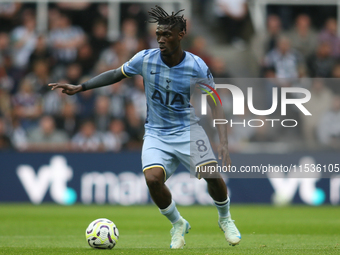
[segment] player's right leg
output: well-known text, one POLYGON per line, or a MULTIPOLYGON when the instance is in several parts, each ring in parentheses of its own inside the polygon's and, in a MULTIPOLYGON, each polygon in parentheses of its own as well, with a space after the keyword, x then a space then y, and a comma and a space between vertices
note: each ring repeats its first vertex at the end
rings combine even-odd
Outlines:
MULTIPOLYGON (((155 166, 155 167, 148 168, 144 170, 143 170, 147 186, 148 186, 150 194, 152 198, 155 203, 160 209, 164 209, 168 207, 172 202, 172 198, 171 194, 169 190, 165 184, 165 173, 163 169, 163 168, 155 166)), ((179 214, 178 213, 178 217, 175 218, 175 220, 178 220, 179 216, 179 214)), ((172 221, 171 218, 170 221, 172 221)))
POLYGON ((170 232, 172 237, 171 241, 170 248, 175 249, 183 248, 185 244, 184 236, 190 228, 189 222, 182 218, 177 209, 175 203, 172 199, 171 194, 165 183, 166 179, 175 171, 179 163, 177 159, 171 154, 171 147, 164 142, 152 136, 145 136, 142 153, 142 158, 143 170, 147 185, 151 196, 156 205, 158 206, 161 213, 168 218, 168 220, 172 223, 173 227, 170 232))
POLYGON ((184 247, 185 243, 184 235, 189 231, 190 227, 189 223, 184 219, 183 219, 178 211, 174 202, 171 197, 171 194, 164 182, 164 172, 162 168, 158 167, 153 167, 155 168, 150 168, 144 171, 146 182, 150 192, 152 198, 155 203, 159 208, 161 213, 168 218, 168 220, 172 223, 173 227, 170 232, 172 237, 171 241, 170 248, 175 249, 179 249, 184 247))

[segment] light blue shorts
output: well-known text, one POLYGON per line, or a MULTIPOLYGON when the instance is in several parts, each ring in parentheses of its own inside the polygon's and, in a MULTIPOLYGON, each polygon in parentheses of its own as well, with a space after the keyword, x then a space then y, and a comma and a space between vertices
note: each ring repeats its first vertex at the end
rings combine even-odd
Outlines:
POLYGON ((205 165, 211 163, 217 163, 216 158, 212 149, 208 138, 203 128, 200 125, 196 124, 190 127, 190 130, 166 136, 158 136, 146 134, 144 137, 144 141, 142 151, 142 160, 143 172, 154 167, 159 167, 163 169, 165 174, 165 181, 175 172, 180 162, 194 175, 196 167, 205 165))

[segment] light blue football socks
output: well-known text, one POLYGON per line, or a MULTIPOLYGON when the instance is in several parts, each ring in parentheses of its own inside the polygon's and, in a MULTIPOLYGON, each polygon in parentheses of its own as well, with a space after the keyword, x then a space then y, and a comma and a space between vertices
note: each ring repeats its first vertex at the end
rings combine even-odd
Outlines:
POLYGON ((230 201, 229 197, 224 201, 222 202, 214 201, 216 207, 218 211, 219 217, 222 218, 229 217, 230 215, 229 208, 230 210, 230 201))
POLYGON ((169 219, 172 224, 176 223, 180 218, 181 217, 179 211, 177 210, 175 202, 172 200, 171 204, 166 208, 164 209, 159 209, 161 213, 169 219))

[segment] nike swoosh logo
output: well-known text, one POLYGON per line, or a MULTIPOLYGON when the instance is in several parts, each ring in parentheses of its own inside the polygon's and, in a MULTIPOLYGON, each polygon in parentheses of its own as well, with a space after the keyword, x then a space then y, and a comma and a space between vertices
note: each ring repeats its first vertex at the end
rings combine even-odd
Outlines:
POLYGON ((202 155, 200 155, 200 158, 202 158, 208 154, 207 152, 206 154, 202 155))
POLYGON ((156 72, 150 71, 151 76, 152 75, 155 74, 159 74, 161 72, 156 72))

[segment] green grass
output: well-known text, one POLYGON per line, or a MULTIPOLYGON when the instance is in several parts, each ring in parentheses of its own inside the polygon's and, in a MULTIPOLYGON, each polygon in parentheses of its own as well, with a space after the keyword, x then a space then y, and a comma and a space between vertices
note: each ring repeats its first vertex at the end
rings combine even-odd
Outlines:
POLYGON ((187 244, 183 250, 169 250, 171 224, 160 214, 155 206, 136 206, 132 207, 112 206, 92 206, 78 205, 69 207, 54 205, 46 205, 36 206, 24 204, 0 204, 0 254, 124 254, 163 254, 270 254, 340 254, 340 211, 339 207, 326 206, 322 207, 315 207, 299 206, 278 208, 269 206, 252 206, 232 205, 231 211, 234 219, 243 236, 240 245, 234 247, 228 246, 217 224, 217 210, 212 206, 201 206, 179 207, 181 214, 190 222, 192 229, 186 237, 187 244), (120 232, 119 242, 113 250, 96 250, 89 247, 85 239, 85 229, 92 220, 103 217, 109 218, 115 222, 120 232))

